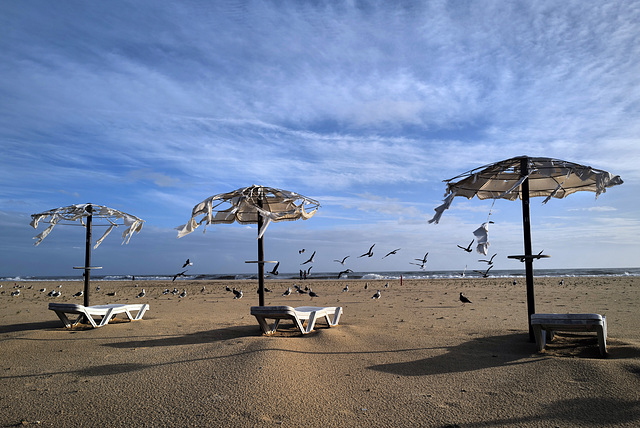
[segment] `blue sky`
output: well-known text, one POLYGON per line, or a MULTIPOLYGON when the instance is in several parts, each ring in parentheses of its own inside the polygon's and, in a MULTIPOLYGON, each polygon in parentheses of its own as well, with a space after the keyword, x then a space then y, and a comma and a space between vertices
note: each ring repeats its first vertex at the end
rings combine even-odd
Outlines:
MULTIPOLYGON (((409 262, 429 252, 428 270, 480 268, 479 255, 462 252, 455 245, 469 244, 473 231, 488 218, 492 202, 457 198, 438 225, 427 224, 446 191, 442 181, 475 167, 519 155, 552 157, 590 165, 620 175, 625 182, 597 198, 586 191, 542 205, 542 198, 531 199, 533 249, 552 255, 535 267, 637 267, 640 254, 640 119, 640 3, 624 1, 401 1, 358 2, 308 1, 105 1, 26 1, 0 3, 0 233, 0 276, 75 275, 84 258, 84 229, 59 226, 36 248, 31 238, 40 232, 29 227, 30 214, 69 204, 90 202, 115 208, 145 219, 145 227, 124 246, 115 230, 93 254, 94 264, 103 266, 105 274, 174 273, 186 257, 195 262, 189 273, 228 273, 256 271, 243 261, 256 259, 256 226, 218 225, 177 240, 175 228, 188 220, 193 206, 211 195, 255 184, 284 188, 318 200, 322 206, 311 220, 271 224, 265 235, 265 257, 281 261, 280 272, 297 272, 304 258, 297 250, 317 251, 314 271, 336 272, 344 267, 332 261, 350 254, 346 266, 356 271, 411 270, 409 262), (375 242, 374 257, 357 259, 375 242), (401 251, 382 260, 382 255, 398 247, 401 251)), ((518 269, 520 264, 505 257, 523 252, 520 202, 498 201, 492 207, 489 254, 497 253, 496 269, 518 269)))

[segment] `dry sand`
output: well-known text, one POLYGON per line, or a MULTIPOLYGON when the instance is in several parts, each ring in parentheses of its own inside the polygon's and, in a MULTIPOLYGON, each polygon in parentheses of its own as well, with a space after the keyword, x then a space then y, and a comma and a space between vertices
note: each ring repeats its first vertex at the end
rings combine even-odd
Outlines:
POLYGON ((82 288, 82 282, 62 283, 62 297, 53 300, 37 290, 57 286, 58 282, 23 282, 19 297, 10 297, 13 283, 4 282, 0 299, 0 426, 36 424, 60 427, 91 426, 333 427, 494 426, 640 426, 640 343, 639 316, 640 277, 592 278, 566 278, 564 287, 558 286, 559 278, 536 278, 536 312, 600 313, 607 315, 609 356, 601 360, 594 334, 560 334, 542 354, 528 341, 526 298, 523 281, 514 287, 509 279, 420 280, 398 281, 365 281, 305 281, 320 297, 312 299, 305 295, 280 296, 294 281, 267 281, 267 304, 342 306, 345 310, 339 326, 327 329, 322 323, 313 334, 301 336, 291 327, 271 337, 262 336, 249 308, 257 304, 256 281, 211 281, 141 282, 137 289, 132 282, 93 282, 92 304, 123 302, 151 304, 143 320, 136 322, 114 322, 98 330, 80 326, 67 331, 47 306, 50 301, 83 303, 71 295, 82 288), (186 298, 162 294, 162 290, 175 286, 188 291, 186 298), (244 298, 236 301, 225 289, 227 285, 244 289, 244 298), (463 306, 457 298, 461 290, 474 302, 463 306), (371 297, 380 288, 383 298, 373 301, 371 297), (146 298, 135 298, 144 286, 146 298), (116 298, 105 295, 117 290, 116 298), (341 291, 348 283, 350 292, 341 291))

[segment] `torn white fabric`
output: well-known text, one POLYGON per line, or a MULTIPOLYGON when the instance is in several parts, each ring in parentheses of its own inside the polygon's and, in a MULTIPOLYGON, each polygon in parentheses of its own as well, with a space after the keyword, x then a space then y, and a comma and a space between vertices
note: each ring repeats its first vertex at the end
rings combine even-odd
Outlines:
POLYGON ((524 156, 520 156, 471 170, 451 179, 445 180, 447 184, 447 197, 444 204, 436 208, 436 215, 428 223, 438 223, 444 211, 449 208, 454 196, 463 196, 469 199, 476 197, 480 199, 506 199, 512 201, 522 197, 522 184, 528 178, 529 188, 529 197, 542 196, 546 198, 543 203, 547 202, 552 198, 561 199, 573 193, 580 191, 590 191, 595 192, 596 198, 608 188, 624 183, 621 178, 608 172, 587 166, 551 158, 532 158, 524 156), (522 171, 522 162, 527 166, 527 171, 522 171))
POLYGON ((476 238, 477 245, 476 250, 479 254, 487 255, 488 248, 490 244, 488 240, 488 226, 490 222, 485 222, 477 229, 473 233, 476 238))
POLYGON ((212 196, 201 202, 193 208, 191 217, 187 223, 178 227, 178 239, 192 232, 201 225, 205 224, 205 231, 207 225, 224 223, 229 224, 235 222, 242 224, 258 224, 258 218, 262 217, 262 225, 258 233, 258 239, 262 237, 268 226, 272 222, 302 220, 310 219, 317 211, 319 203, 315 200, 290 191, 254 185, 249 187, 239 189, 229 192, 212 196))
POLYGON ((54 226, 60 222, 73 222, 79 220, 82 226, 87 227, 84 218, 91 215, 93 221, 98 221, 102 219, 110 224, 108 229, 95 244, 94 249, 98 247, 114 227, 118 226, 117 220, 123 219, 123 224, 126 228, 122 235, 123 243, 128 243, 132 235, 139 232, 143 226, 144 220, 132 215, 105 206, 93 204, 77 204, 73 205, 54 209, 40 213, 31 215, 32 219, 30 225, 36 230, 41 221, 51 224, 44 231, 35 237, 36 241, 35 246, 39 245, 42 241, 52 230, 54 226), (91 212, 89 212, 89 206, 91 206, 91 212))

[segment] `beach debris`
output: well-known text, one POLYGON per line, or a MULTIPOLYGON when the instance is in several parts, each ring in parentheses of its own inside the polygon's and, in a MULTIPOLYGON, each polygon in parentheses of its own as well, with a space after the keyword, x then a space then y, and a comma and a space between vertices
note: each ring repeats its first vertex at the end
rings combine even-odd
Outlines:
POLYGON ((474 238, 466 248, 462 246, 458 245, 456 246, 459 248, 469 253, 473 252, 472 251, 471 246, 475 240, 474 238))
POLYGON ((115 291, 111 293, 107 293, 107 296, 113 297, 116 296, 116 292, 115 291))
POLYGON ((372 296, 372 299, 379 299, 381 296, 380 290, 376 290, 378 291, 372 296))
POLYGON ((179 294, 181 295, 177 296, 180 298, 186 297, 187 294, 186 289, 183 289, 183 292, 179 294))
POLYGON ((279 274, 278 269, 280 262, 277 262, 275 266, 269 273, 277 276, 279 274))
POLYGON ((339 272, 338 277, 339 280, 342 276, 343 275, 348 275, 346 274, 354 272, 350 269, 346 269, 346 270, 339 272))
POLYGON ((497 253, 493 255, 492 255, 490 259, 488 260, 486 260, 482 259, 477 261, 481 262, 485 262, 489 264, 487 265, 491 265, 493 264, 493 260, 494 258, 497 254, 497 253))
POLYGON ((185 273, 188 271, 186 270, 184 271, 183 271, 174 275, 172 281, 172 282, 176 280, 177 277, 181 276, 185 276, 185 273))
POLYGON ((341 263, 339 264, 344 265, 347 258, 351 257, 349 256, 345 256, 344 258, 340 260, 341 259, 336 259, 332 260, 335 262, 341 263))
POLYGON ((463 305, 467 303, 472 303, 461 291, 460 293, 459 298, 463 305))
POLYGON ((493 267, 493 265, 490 265, 487 270, 483 272, 483 271, 474 270, 474 272, 481 274, 484 278, 487 278, 489 276, 489 272, 493 267))
POLYGON ((486 256, 488 248, 490 244, 488 240, 488 225, 494 223, 493 221, 489 221, 484 223, 477 229, 472 233, 476 236, 477 240, 477 245, 476 250, 477 252, 486 256))
POLYGON ((289 296, 291 293, 291 289, 289 286, 282 294, 283 297, 289 296))
POLYGON ((182 266, 182 268, 185 268, 187 266, 191 266, 194 264, 190 261, 189 257, 184 263, 182 266))
POLYGON ((357 257, 359 258, 367 256, 368 257, 372 257, 373 255, 373 248, 376 244, 375 243, 369 248, 368 252, 365 253, 357 257))
POLYGON ((314 261, 314 257, 316 253, 316 251, 314 251, 310 258, 304 262, 300 264, 303 265, 309 263, 313 263, 314 261))
POLYGON ((401 248, 399 248, 394 250, 393 250, 388 253, 384 256, 381 258, 383 259, 391 255, 395 255, 401 248))
POLYGON ((139 298, 145 297, 146 293, 144 287, 142 290, 136 297, 139 298))

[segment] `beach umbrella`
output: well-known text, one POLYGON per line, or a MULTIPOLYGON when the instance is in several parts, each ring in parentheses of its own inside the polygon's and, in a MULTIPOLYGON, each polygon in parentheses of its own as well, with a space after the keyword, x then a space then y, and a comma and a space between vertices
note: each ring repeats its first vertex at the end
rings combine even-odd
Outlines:
POLYGON ((122 235, 123 243, 128 243, 134 232, 139 232, 143 225, 144 221, 137 217, 105 206, 87 203, 62 207, 31 215, 31 226, 36 230, 40 222, 50 224, 47 228, 34 238, 37 247, 50 233, 57 224, 78 224, 86 227, 85 264, 81 267, 73 267, 77 269, 84 269, 84 305, 89 307, 89 293, 90 271, 101 267, 91 267, 91 235, 93 226, 107 226, 106 230, 98 240, 93 248, 96 249, 115 227, 124 226, 125 228, 122 235))
POLYGON ((236 222, 243 224, 257 224, 258 230, 258 260, 254 262, 258 264, 259 292, 259 305, 264 307, 264 267, 263 242, 263 236, 266 229, 271 222, 302 220, 310 219, 316 212, 320 204, 315 200, 290 191, 256 185, 212 196, 199 203, 193 208, 190 220, 184 225, 178 227, 178 239, 192 232, 201 224, 211 224, 225 223, 230 224, 236 222))
POLYGON ((443 182, 447 183, 444 203, 435 209, 436 214, 428 223, 438 223, 444 211, 450 207, 455 196, 462 196, 470 199, 475 196, 479 199, 505 199, 513 201, 520 198, 522 203, 524 242, 524 255, 508 256, 525 263, 526 282, 530 340, 534 340, 533 331, 531 327, 531 315, 535 313, 535 303, 533 287, 533 260, 548 256, 532 253, 529 206, 529 197, 545 196, 543 204, 548 202, 552 198, 562 198, 579 191, 591 191, 596 193, 596 198, 608 188, 623 183, 622 179, 607 172, 587 166, 551 158, 520 156, 473 169, 443 182))

